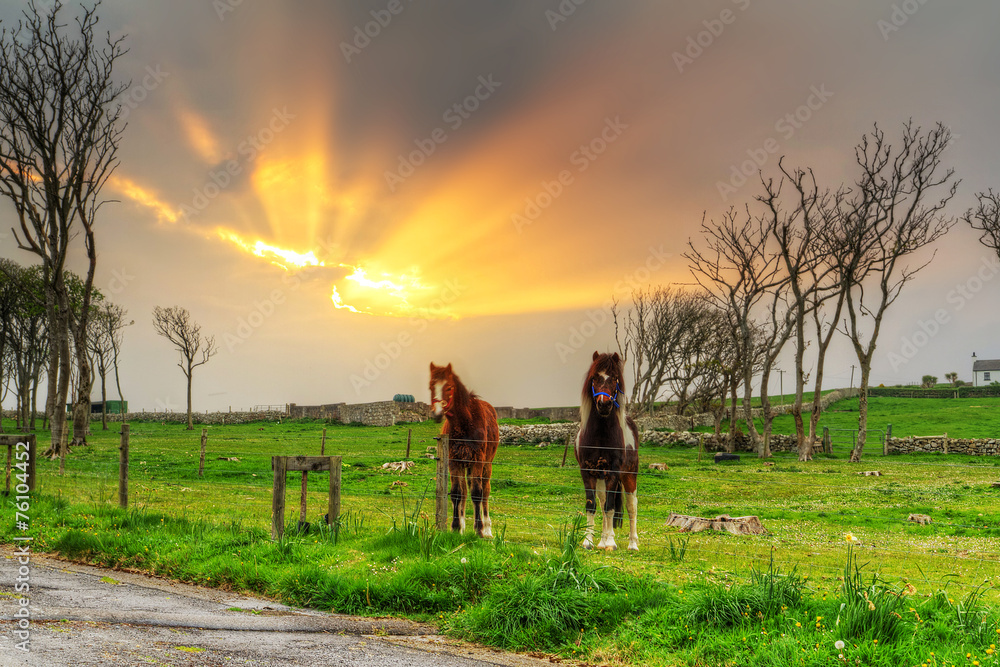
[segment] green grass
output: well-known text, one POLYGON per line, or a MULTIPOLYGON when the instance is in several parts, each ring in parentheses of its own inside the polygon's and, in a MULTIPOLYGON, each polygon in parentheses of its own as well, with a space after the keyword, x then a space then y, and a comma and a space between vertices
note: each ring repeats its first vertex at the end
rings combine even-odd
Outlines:
MULTIPOLYGON (((724 467, 699 459, 696 447, 640 447, 639 552, 579 552, 583 490, 572 456, 562 469, 562 447, 502 446, 494 463, 491 508, 495 539, 433 530, 435 462, 424 455, 440 425, 427 423, 380 429, 293 422, 210 427, 204 476, 198 477, 200 431, 156 423, 132 423, 129 510, 117 508, 118 433, 95 430, 90 447, 74 449, 61 476, 57 461, 39 461, 39 489, 29 508, 34 549, 103 565, 137 569, 196 583, 270 595, 287 603, 344 613, 401 615, 436 623, 453 635, 511 649, 536 650, 594 663, 657 665, 838 665, 840 651, 851 664, 896 665, 937 664, 991 664, 990 643, 1000 643, 996 613, 1000 490, 990 487, 1000 476, 1000 460, 952 455, 882 456, 873 450, 862 465, 848 464, 845 453, 801 463, 781 452, 767 465, 751 456, 724 467), (344 457, 342 513, 335 531, 322 525, 328 479, 325 473, 309 474, 307 518, 313 529, 298 533, 299 474, 289 474, 285 537, 271 541, 271 455, 319 455, 322 428, 327 428, 326 453, 344 457), (671 512, 704 516, 755 514, 769 531, 768 535, 681 534, 663 525, 671 512), (409 428, 414 469, 402 475, 381 468, 383 463, 404 459, 409 428), (930 514, 935 521, 925 526, 906 522, 909 513, 930 514), (647 470, 651 462, 667 463, 667 472, 647 470), (857 471, 881 470, 881 477, 859 477, 857 471)), ((893 415, 893 433, 953 401, 912 400, 924 409, 910 412, 902 399, 877 399, 872 407, 893 415)), ((19 533, 11 510, 0 523, 0 541, 19 533)), ((851 418, 856 412, 830 412, 823 419, 851 418)), ((834 408, 848 410, 857 403, 845 401, 834 408)))

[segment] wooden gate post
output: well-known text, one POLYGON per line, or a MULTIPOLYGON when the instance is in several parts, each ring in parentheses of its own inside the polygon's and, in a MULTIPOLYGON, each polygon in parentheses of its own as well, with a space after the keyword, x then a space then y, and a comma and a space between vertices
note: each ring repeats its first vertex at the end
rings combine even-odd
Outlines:
POLYGON ((285 492, 287 457, 276 456, 272 458, 273 476, 272 515, 272 526, 271 535, 273 540, 280 539, 284 531, 285 492))
POLYGON ((824 453, 828 454, 832 454, 832 442, 829 431, 829 427, 824 426, 823 431, 822 441, 823 449, 824 453))
POLYGON ((206 451, 207 437, 207 428, 203 428, 201 438, 199 472, 198 474, 201 478, 203 475, 206 451))
POLYGON ((330 471, 330 479, 327 520, 329 525, 334 525, 339 519, 341 503, 342 456, 272 456, 273 484, 272 507, 272 539, 280 539, 284 532, 284 520, 286 488, 286 476, 288 472, 330 471))
POLYGON ((129 458, 129 424, 122 423, 121 435, 119 473, 119 504, 122 509, 126 509, 128 505, 128 480, 129 458))
POLYGON ((446 531, 448 527, 448 460, 449 452, 447 435, 443 435, 438 438, 437 451, 436 491, 435 498, 435 526, 440 531, 446 531))

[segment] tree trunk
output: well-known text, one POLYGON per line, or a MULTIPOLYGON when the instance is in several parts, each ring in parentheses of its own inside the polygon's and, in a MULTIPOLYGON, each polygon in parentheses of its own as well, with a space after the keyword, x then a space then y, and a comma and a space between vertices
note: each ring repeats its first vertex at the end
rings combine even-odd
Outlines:
POLYGON ((747 424, 748 433, 753 451, 757 452, 759 458, 763 458, 770 456, 770 452, 765 452, 763 442, 756 428, 753 417, 752 405, 751 401, 752 397, 752 383, 745 378, 744 381, 744 393, 743 402, 744 414, 747 424))
POLYGON ((870 372, 870 361, 861 361, 861 381, 859 393, 859 424, 857 441, 854 449, 850 457, 850 462, 860 462, 867 434, 868 391, 870 372))
POLYGON ((29 431, 33 433, 36 429, 37 401, 37 397, 38 387, 40 383, 37 377, 32 382, 31 402, 30 409, 30 420, 29 431))
POLYGON ((795 362, 796 394, 791 411, 793 416, 796 432, 796 448, 799 454, 798 461, 808 461, 812 459, 812 449, 806 442, 802 408, 805 379, 804 363, 805 341, 804 326, 803 322, 804 314, 800 313, 796 320, 796 341, 795 362))
POLYGON ((106 378, 106 371, 102 368, 99 373, 100 374, 101 388, 102 416, 102 430, 108 430, 107 419, 107 411, 106 378))
POLYGON ((50 322, 50 349, 49 386, 51 393, 48 399, 47 411, 50 424, 52 445, 43 455, 57 459, 62 453, 63 448, 68 448, 68 439, 63 437, 67 427, 67 400, 69 393, 71 369, 71 360, 69 328, 70 316, 69 296, 60 276, 53 291, 53 317, 54 321, 50 322))
POLYGON ((727 440, 726 451, 731 453, 735 452, 736 444, 737 420, 737 394, 738 388, 735 378, 731 381, 730 392, 731 397, 730 416, 730 426, 727 440))
POLYGON ((189 363, 186 375, 187 379, 187 430, 193 430, 192 407, 192 370, 190 362, 189 363))

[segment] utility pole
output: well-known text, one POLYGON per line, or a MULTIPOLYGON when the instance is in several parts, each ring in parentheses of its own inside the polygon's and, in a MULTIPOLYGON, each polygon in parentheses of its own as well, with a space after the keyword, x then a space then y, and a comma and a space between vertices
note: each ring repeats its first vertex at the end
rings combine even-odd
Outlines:
POLYGON ((854 371, 856 366, 853 363, 851 366, 851 379, 850 388, 853 389, 853 385, 854 371))
POLYGON ((783 391, 783 375, 784 371, 780 369, 776 369, 776 371, 779 375, 779 389, 781 397, 781 405, 784 405, 783 396, 784 396, 783 391))

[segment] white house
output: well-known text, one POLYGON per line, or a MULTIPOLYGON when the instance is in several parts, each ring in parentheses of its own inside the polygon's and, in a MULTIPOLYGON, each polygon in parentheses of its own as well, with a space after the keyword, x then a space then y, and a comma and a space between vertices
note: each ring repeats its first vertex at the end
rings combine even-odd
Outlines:
POLYGON ((1000 381, 1000 359, 994 360, 975 360, 973 364, 973 386, 987 386, 994 382, 1000 381))

